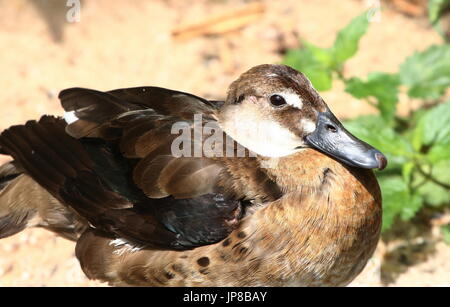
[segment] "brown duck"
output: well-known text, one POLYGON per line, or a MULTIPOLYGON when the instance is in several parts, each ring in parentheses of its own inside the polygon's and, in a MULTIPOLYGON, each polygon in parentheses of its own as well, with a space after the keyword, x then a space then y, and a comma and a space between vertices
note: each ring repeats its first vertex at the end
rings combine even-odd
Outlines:
POLYGON ((76 242, 76 254, 83 270, 89 278, 102 280, 114 285, 163 286, 346 286, 361 272, 377 245, 381 222, 381 198, 378 184, 371 169, 386 167, 386 158, 378 151, 349 133, 336 118, 305 76, 284 65, 260 65, 249 70, 231 85, 225 102, 209 101, 190 94, 154 87, 141 87, 102 92, 89 89, 73 88, 62 91, 59 97, 65 112, 65 119, 48 116, 7 129, 0 135, 0 153, 12 156, 14 161, 0 167, 0 238, 12 235, 29 226, 44 227, 76 242))

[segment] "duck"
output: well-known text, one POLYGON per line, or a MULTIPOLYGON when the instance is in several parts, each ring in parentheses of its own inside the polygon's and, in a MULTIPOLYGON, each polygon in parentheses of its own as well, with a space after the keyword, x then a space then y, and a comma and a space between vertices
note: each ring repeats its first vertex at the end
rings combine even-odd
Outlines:
POLYGON ((0 136, 0 153, 11 156, 13 160, 0 167, 0 238, 13 235, 28 227, 42 227, 76 242, 75 254, 87 278, 103 281, 115 286, 346 286, 361 272, 374 252, 380 236, 382 213, 381 192, 373 170, 386 168, 387 159, 381 152, 350 133, 334 115, 305 75, 289 66, 274 64, 262 64, 249 69, 230 85, 225 101, 211 101, 188 93, 151 86, 120 89, 105 92, 83 88, 64 89, 59 95, 65 116, 45 116, 4 130, 0 136))

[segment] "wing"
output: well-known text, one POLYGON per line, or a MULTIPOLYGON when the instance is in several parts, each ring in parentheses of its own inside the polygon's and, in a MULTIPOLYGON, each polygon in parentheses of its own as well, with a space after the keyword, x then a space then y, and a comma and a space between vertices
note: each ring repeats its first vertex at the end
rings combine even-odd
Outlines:
MULTIPOLYGON (((206 100, 189 94, 153 87, 145 87, 116 90, 105 93, 87 89, 75 88, 62 91, 59 97, 66 112, 73 112, 78 120, 67 126, 66 131, 71 135, 79 139, 84 137, 97 138, 118 144, 122 156, 129 159, 139 159, 132 173, 134 182, 148 197, 159 198, 171 195, 176 198, 190 198, 214 192, 218 177, 223 168, 220 159, 214 159, 204 158, 212 154, 204 152, 203 145, 204 141, 214 132, 225 136, 216 123, 215 130, 196 137, 195 126, 203 131, 203 125, 209 123, 215 124, 217 106, 206 100), (183 138, 183 152, 188 154, 182 156, 178 146, 178 153, 173 150, 174 143, 179 137, 183 138), (186 135, 178 136, 178 131, 182 131, 186 135)), ((215 143, 217 147, 222 147, 225 151, 223 139, 215 143)))
POLYGON ((89 221, 95 228, 131 241, 160 248, 183 249, 217 242, 227 236, 238 224, 242 211, 242 200, 238 197, 231 197, 218 182, 218 178, 227 175, 220 160, 202 157, 174 157, 169 148, 176 136, 170 133, 174 123, 183 119, 192 130, 192 114, 202 114, 205 120, 214 120, 216 108, 213 103, 189 94, 150 87, 110 91, 106 93, 80 88, 65 90, 59 95, 66 112, 71 112, 79 119, 67 126, 61 119, 45 116, 39 122, 31 121, 22 126, 15 126, 4 131, 0 137, 0 145, 3 151, 13 156, 29 175, 62 202, 70 206, 89 221))
POLYGON ((187 93, 156 87, 138 87, 134 88, 119 89, 107 92, 103 92, 90 89, 80 88, 72 88, 64 90, 59 94, 62 106, 66 112, 74 112, 74 114, 79 120, 68 126, 68 133, 77 138, 88 136, 97 137, 108 137, 102 128, 110 122, 122 114, 132 111, 138 111, 133 113, 137 117, 144 112, 148 116, 152 116, 151 120, 157 120, 167 116, 177 118, 180 120, 192 120, 194 114, 201 114, 209 119, 215 117, 214 114, 220 103, 214 103, 193 95, 187 93))

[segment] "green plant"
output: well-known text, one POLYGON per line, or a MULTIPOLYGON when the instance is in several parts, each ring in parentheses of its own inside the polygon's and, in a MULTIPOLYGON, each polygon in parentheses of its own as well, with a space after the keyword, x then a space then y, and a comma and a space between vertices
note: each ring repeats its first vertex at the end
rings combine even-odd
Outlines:
POLYGON ((376 172, 382 190, 384 210, 383 230, 389 229, 397 217, 408 221, 424 206, 444 206, 450 204, 450 101, 444 99, 446 91, 450 85, 450 45, 446 44, 432 46, 421 52, 416 52, 410 56, 400 65, 398 73, 372 72, 364 79, 354 77, 348 78, 344 75, 343 68, 346 61, 356 54, 359 41, 366 32, 369 25, 366 12, 351 21, 344 29, 339 32, 333 46, 329 48, 320 48, 308 42, 303 42, 302 47, 288 51, 283 62, 305 73, 320 92, 332 88, 333 77, 345 83, 345 90, 353 96, 373 106, 378 110, 378 114, 363 116, 347 121, 346 126, 350 131, 386 154, 389 161, 388 168, 381 172, 376 172), (419 99, 421 103, 419 108, 409 112, 408 116, 399 116, 396 111, 401 91, 406 91, 407 103, 414 99, 419 99))
POLYGON ((439 33, 445 37, 445 32, 444 34, 443 28, 440 21, 443 14, 450 9, 450 0, 429 0, 428 3, 428 16, 431 23, 439 33))
POLYGON ((450 225, 446 225, 442 227, 441 230, 443 237, 444 241, 448 244, 450 244, 450 225))

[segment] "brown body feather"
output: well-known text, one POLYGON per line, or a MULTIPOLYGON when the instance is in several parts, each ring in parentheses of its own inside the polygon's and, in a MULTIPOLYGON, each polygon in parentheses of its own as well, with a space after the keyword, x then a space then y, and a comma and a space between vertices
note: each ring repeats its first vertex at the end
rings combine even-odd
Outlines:
MULTIPOLYGON (((171 286, 331 286, 348 284, 362 269, 373 252, 379 237, 381 221, 381 199, 379 187, 372 171, 348 166, 304 144, 305 130, 301 123, 306 120, 313 126, 319 112, 326 112, 326 105, 304 76, 285 66, 263 65, 252 69, 232 85, 226 103, 214 103, 190 94, 153 87, 125 89, 106 92, 77 88, 65 90, 59 95, 66 112, 73 112, 77 120, 67 125, 62 119, 48 116, 5 130, 0 137, 0 151, 14 157, 14 163, 0 167, 0 237, 9 236, 28 226, 43 226, 77 241, 76 252, 86 276, 107 281, 114 285, 171 286), (203 146, 201 157, 180 157, 172 153, 171 147, 176 137, 171 131, 173 125, 181 120, 186 124, 193 144, 197 141, 204 145, 211 133, 206 133, 194 141, 195 114, 202 114, 202 125, 212 121, 224 136, 212 151, 221 154, 211 157, 203 146), (264 147, 246 148, 244 157, 228 156, 230 146, 225 137, 232 139, 232 153, 236 153, 237 141, 255 145, 252 128, 240 126, 244 131, 234 140, 220 129, 240 122, 251 123, 261 120, 280 133, 268 141, 264 137, 259 141, 267 147, 273 146, 270 141, 294 153, 276 158, 253 153, 264 147), (268 105, 266 97, 275 91, 293 100, 283 108, 268 105)), ((269 131, 264 124, 262 131, 269 131)))

